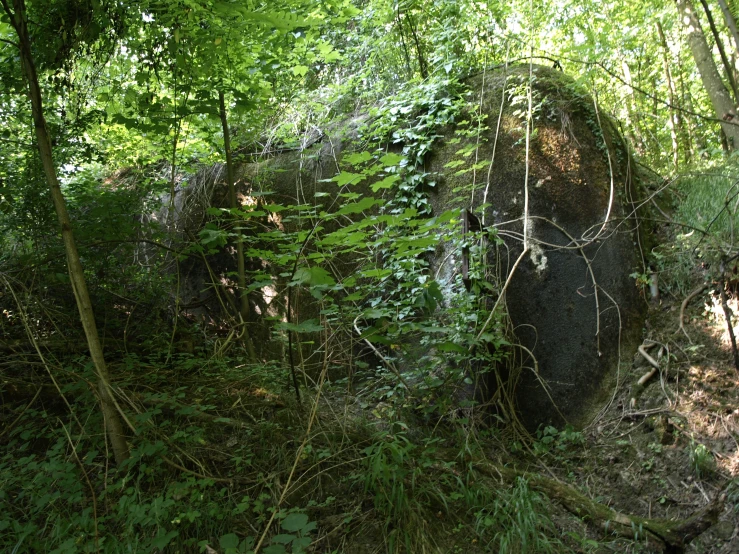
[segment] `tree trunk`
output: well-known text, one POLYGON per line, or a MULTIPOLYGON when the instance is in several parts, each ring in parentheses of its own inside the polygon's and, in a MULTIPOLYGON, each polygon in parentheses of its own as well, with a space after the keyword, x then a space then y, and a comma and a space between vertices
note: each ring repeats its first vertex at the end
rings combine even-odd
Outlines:
POLYGON ((717 118, 722 121, 721 126, 729 142, 729 148, 733 150, 739 148, 739 126, 732 123, 739 123, 737 116, 736 108, 726 87, 721 79, 696 13, 690 0, 675 0, 679 15, 687 33, 687 40, 691 50, 705 89, 710 99, 717 118))
POLYGON ((665 76, 668 87, 668 93, 670 106, 669 110, 670 116, 669 123, 673 152, 673 164, 676 172, 679 168, 679 150, 678 131, 682 134, 680 114, 677 109, 676 100, 677 102, 675 87, 670 68, 669 51, 665 36, 660 22, 656 21, 657 28, 662 48, 662 53, 665 76))
POLYGON ((642 155, 647 154, 649 146, 646 141, 641 125, 638 113, 638 106, 634 94, 634 90, 632 86, 632 81, 631 70, 625 59, 622 63, 622 72, 628 91, 628 98, 626 101, 626 115, 628 126, 632 130, 633 136, 632 140, 638 153, 642 155))
MULTIPOLYGON (((248 321, 250 310, 246 284, 245 265, 243 245, 243 238, 240 231, 238 231, 236 240, 238 283, 239 311, 244 329, 244 338, 249 356, 253 362, 257 359, 256 353, 248 331, 248 321)), ((238 207, 234 179, 234 175, 230 141, 230 136, 225 105, 225 96, 223 91, 219 91, 219 108, 224 140, 224 146, 226 161, 226 175, 229 194, 230 207, 233 211, 238 207)))
POLYGON ((711 12, 706 0, 700 0, 707 18, 713 36, 723 64, 733 95, 734 103, 738 100, 739 96, 733 70, 725 52, 722 39, 716 26, 711 12))
POLYGON ((739 53, 739 30, 736 23, 734 16, 728 6, 726 0, 717 0, 721 8, 726 24, 730 31, 734 40, 734 48, 735 52, 739 53))
POLYGON ((26 23, 27 19, 24 0, 14 0, 14 10, 10 9, 7 0, 2 0, 3 8, 10 18, 18 37, 22 69, 28 82, 35 131, 40 155, 55 208, 61 228, 70 279, 90 352, 98 377, 98 389, 107 432, 110 439, 116 461, 119 465, 130 457, 128 445, 125 439, 120 417, 111 392, 108 373, 94 317, 92 306, 64 198, 61 192, 52 154, 51 142, 44 116, 42 98, 35 65, 32 55, 30 40, 26 23))
MULTIPOLYGON (((677 72, 679 87, 680 106, 690 111, 694 111, 689 89, 685 81, 684 72, 680 69, 687 64, 683 64, 684 48, 682 45, 677 55, 677 66, 679 70, 677 72)), ((695 151, 694 150, 696 142, 694 138, 693 128, 690 121, 681 112, 680 116, 684 131, 683 137, 683 149, 685 153, 685 160, 686 164, 690 164, 694 158, 695 151)))

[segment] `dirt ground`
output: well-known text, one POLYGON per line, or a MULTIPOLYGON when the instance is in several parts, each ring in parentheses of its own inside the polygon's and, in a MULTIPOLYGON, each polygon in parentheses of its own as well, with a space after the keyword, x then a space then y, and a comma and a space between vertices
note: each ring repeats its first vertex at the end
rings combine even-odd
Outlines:
MULTIPOLYGON (((560 480, 575 484, 588 495, 622 513, 654 518, 685 519, 720 494, 726 495, 725 508, 718 523, 690 544, 686 553, 739 553, 739 494, 736 487, 739 469, 739 378, 734 365, 730 342, 718 294, 709 288, 687 305, 684 332, 678 329, 681 299, 669 298, 651 304, 646 327, 645 351, 659 363, 660 369, 641 388, 636 383, 652 368, 645 357, 638 353, 631 363, 622 363, 621 384, 609 406, 585 432, 585 443, 580 447, 555 449, 545 457, 551 470, 560 480)), ((594 552, 653 552, 657 547, 639 540, 637 528, 634 541, 603 542, 603 537, 584 527, 572 527, 572 518, 562 514, 552 514, 557 525, 600 541, 594 552)), ((735 313, 739 312, 735 294, 730 303, 735 313)))

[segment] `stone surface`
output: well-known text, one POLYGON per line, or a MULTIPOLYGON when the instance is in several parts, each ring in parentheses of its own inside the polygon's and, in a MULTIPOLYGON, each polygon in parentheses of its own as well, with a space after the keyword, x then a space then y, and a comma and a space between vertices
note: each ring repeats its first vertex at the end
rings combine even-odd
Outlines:
MULTIPOLYGON (((596 114, 593 101, 561 72, 542 67, 533 68, 534 105, 539 105, 534 124, 537 133, 530 142, 528 175, 530 250, 516 271, 507 293, 507 307, 519 341, 538 361, 538 375, 528 353, 520 354, 523 365, 517 388, 516 399, 521 418, 530 429, 544 423, 584 425, 613 392, 619 359, 628 362, 641 332, 646 307, 629 275, 642 269, 633 219, 628 219, 636 193, 629 165, 631 156, 612 122, 602 114, 596 114)), ((528 66, 511 69, 507 76, 500 73, 486 76, 484 89, 482 76, 475 76, 470 84, 488 117, 477 159, 492 160, 491 170, 478 173, 471 207, 478 209, 486 200, 485 225, 497 229, 506 246, 501 276, 505 276, 523 248, 524 184, 526 180, 525 106, 510 104, 511 90, 519 89, 529 78, 528 66), (506 93, 501 114, 501 94, 506 93)), ((453 206, 453 191, 470 181, 469 174, 458 178, 443 168, 458 147, 446 143, 436 149, 429 168, 447 175, 432 198, 437 211, 453 206)))
MULTIPOLYGON (((521 420, 532 430, 542 423, 584 425, 613 393, 619 358, 628 363, 641 333, 645 304, 629 275, 642 269, 632 215, 632 202, 636 194, 629 165, 631 156, 612 122, 602 114, 597 114, 592 99, 561 72, 537 66, 533 72, 536 133, 530 141, 528 178, 530 249, 512 279, 505 301, 515 334, 514 360, 521 371, 510 373, 517 381, 515 397, 521 420)), ((435 214, 454 209, 484 210, 484 226, 496 229, 504 245, 488 244, 488 264, 497 265, 498 278, 503 281, 523 248, 522 242, 526 173, 525 90, 529 77, 528 65, 473 77, 468 82, 473 106, 480 106, 486 117, 480 136, 463 136, 455 128, 444 129, 427 161, 427 171, 439 173, 438 183, 430 196, 435 214), (450 169, 447 162, 459 158, 459 148, 477 143, 477 155, 468 159, 465 166, 450 169), (493 162, 478 170, 459 173, 474 162, 493 162)), ((338 193, 336 183, 326 181, 337 174, 343 150, 351 150, 361 119, 352 119, 328 129, 325 137, 303 152, 285 152, 261 163, 242 166, 239 177, 243 194, 271 191, 270 202, 289 204, 316 202, 315 192, 338 193)), ((445 243, 438 247, 430 265, 447 287, 457 284, 462 255, 445 243)), ((251 299, 258 312, 268 313, 263 297, 251 299)), ((305 318, 314 317, 307 294, 302 310, 305 318)), ((352 259, 337 261, 351 275, 352 259)), ((217 188, 214 205, 226 204, 217 188)), ((352 189, 367 194, 368 182, 352 189)), ((270 333, 256 332, 266 342, 270 333)))

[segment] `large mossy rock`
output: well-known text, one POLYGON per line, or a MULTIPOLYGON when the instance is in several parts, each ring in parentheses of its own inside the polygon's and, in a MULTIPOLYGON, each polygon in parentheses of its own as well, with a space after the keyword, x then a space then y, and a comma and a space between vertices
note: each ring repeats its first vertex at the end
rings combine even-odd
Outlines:
MULTIPOLYGON (((505 297, 517 339, 536 359, 536 366, 528 354, 522 354, 523 368, 515 394, 520 417, 530 429, 544 423, 585 425, 613 393, 620 360, 629 361, 640 336, 646 307, 630 274, 642 271, 635 220, 636 191, 628 148, 610 118, 597 112, 592 98, 581 91, 569 77, 553 69, 538 66, 533 69, 535 132, 530 141, 528 182, 530 250, 517 269, 505 297)), ((527 101, 521 94, 530 76, 526 66, 473 78, 469 84, 488 119, 476 158, 493 162, 478 174, 472 202, 472 211, 479 211, 484 201, 485 227, 495 227, 507 245, 506 262, 499 270, 504 278, 523 249, 524 187, 526 176, 525 114, 527 101)), ((458 174, 445 168, 460 147, 441 140, 428 167, 445 175, 432 197, 435 210, 444 210, 455 204, 455 190, 469 185, 470 173, 458 174)))
MULTIPOLYGON (((517 378, 516 399, 520 419, 532 430, 541 423, 584 425, 614 390, 619 359, 628 360, 642 329, 644 306, 630 274, 641 270, 633 204, 635 196, 628 149, 610 119, 598 113, 592 99, 561 72, 537 66, 533 70, 534 129, 528 153, 528 176, 530 249, 512 277, 505 302, 520 348, 514 347, 523 372, 508 374, 517 378)), ((482 114, 481 123, 440 130, 425 171, 436 173, 436 186, 428 191, 434 213, 468 209, 480 215, 486 229, 496 229, 505 246, 489 241, 489 263, 498 263, 497 272, 502 283, 523 249, 524 185, 528 177, 525 124, 529 67, 525 66, 469 78, 469 121, 482 114)), ((269 202, 284 204, 310 204, 320 201, 329 206, 339 189, 331 180, 342 168, 342 155, 357 148, 357 130, 365 119, 359 118, 335 124, 309 148, 280 153, 265 161, 240 167, 242 194, 269 192, 269 202)), ((462 253, 453 249, 451 241, 439 245, 429 264, 446 286, 461 286, 462 253)), ((216 187, 212 204, 226 206, 225 187, 216 187)), ((351 257, 333 262, 346 275, 353 271, 351 257)), ((351 190, 370 195, 369 181, 351 190)), ((312 317, 308 295, 302 307, 304 317, 312 317)), ((385 201, 396 191, 384 189, 385 201)), ((485 368, 489 376, 502 368, 485 368)), ((255 306, 264 299, 251 299, 255 306)), ((267 313, 266 305, 256 312, 267 313)))

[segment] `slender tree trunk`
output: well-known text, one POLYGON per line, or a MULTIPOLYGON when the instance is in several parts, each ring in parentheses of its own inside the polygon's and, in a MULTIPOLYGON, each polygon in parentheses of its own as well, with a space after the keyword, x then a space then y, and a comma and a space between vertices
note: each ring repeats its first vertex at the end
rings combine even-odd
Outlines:
POLYGON ((726 24, 730 31, 734 40, 734 51, 739 53, 739 30, 734 16, 728 6, 726 0, 718 0, 718 2, 722 11, 726 24))
POLYGON ((734 149, 739 148, 739 126, 731 123, 739 123, 736 108, 726 87, 721 79, 696 13, 690 0, 675 0, 679 15, 687 34, 687 40, 691 50, 705 89, 710 99, 717 118, 722 121, 721 126, 729 142, 729 148, 734 149))
POLYGON ((416 28, 414 24, 414 18, 410 13, 406 13, 404 18, 410 30, 412 38, 413 38, 421 77, 425 80, 428 76, 428 65, 420 44, 416 28))
MULTIPOLYGON (((240 232, 237 232, 236 247, 237 254, 238 292, 240 302, 239 311, 244 327, 244 338, 249 356, 252 361, 256 361, 257 357, 248 329, 248 321, 250 310, 246 284, 245 265, 243 243, 243 238, 240 232)), ((230 141, 230 136, 225 105, 225 96, 223 91, 219 91, 219 107, 223 133, 226 162, 226 173, 230 205, 231 209, 236 209, 238 206, 235 187, 233 165, 230 141)))
POLYGON ((98 376, 98 387, 106 428, 112 447, 116 461, 119 465, 130 457, 129 449, 123 433, 123 427, 111 392, 108 373, 89 295, 64 198, 61 192, 52 153, 51 142, 44 116, 42 98, 26 22, 25 0, 13 0, 14 10, 10 9, 7 0, 2 0, 2 4, 18 36, 22 69, 28 82, 35 131, 40 155, 61 229, 65 248, 69 275, 92 359, 98 376))
POLYGON ((401 18, 400 5, 396 3, 396 16, 397 30, 401 40, 402 51, 404 55, 404 61, 405 59, 407 73, 410 79, 412 76, 412 69, 407 45, 405 39, 405 35, 401 18))
MULTIPOLYGON (((678 78, 680 95, 680 105, 688 110, 693 111, 693 106, 689 91, 684 78, 683 72, 680 68, 684 66, 682 62, 684 48, 682 44, 677 56, 678 78)), ((694 157, 694 153, 695 143, 692 126, 682 113, 680 114, 681 120, 685 132, 683 136, 683 148, 685 155, 685 160, 686 164, 690 164, 694 157)))
POLYGON ((732 348, 735 370, 739 375, 739 351, 737 348, 736 338, 734 333, 732 320, 733 314, 728 305, 728 300, 726 292, 726 263, 723 258, 720 263, 720 272, 721 276, 719 282, 719 289, 728 332, 732 348))
POLYGON ((670 105, 669 111, 670 115, 669 123, 673 152, 673 164, 676 172, 679 168, 679 151, 678 130, 682 133, 680 116, 676 108, 676 95, 675 88, 670 68, 669 51, 664 33, 660 22, 656 21, 657 28, 662 48, 662 53, 665 76, 668 87, 668 93, 670 105))
POLYGON ((717 48, 719 52, 733 95, 734 103, 739 99, 739 94, 737 91, 737 86, 732 68, 726 54, 721 37, 716 26, 711 12, 706 0, 700 0, 707 18, 717 48))
POLYGON ((634 142, 637 146, 637 151, 644 154, 649 150, 641 127, 638 112, 638 108, 634 95, 634 91, 632 87, 632 80, 631 71, 626 61, 622 61, 622 72, 628 88, 629 97, 626 101, 626 114, 628 127, 633 129, 634 138, 634 142))

